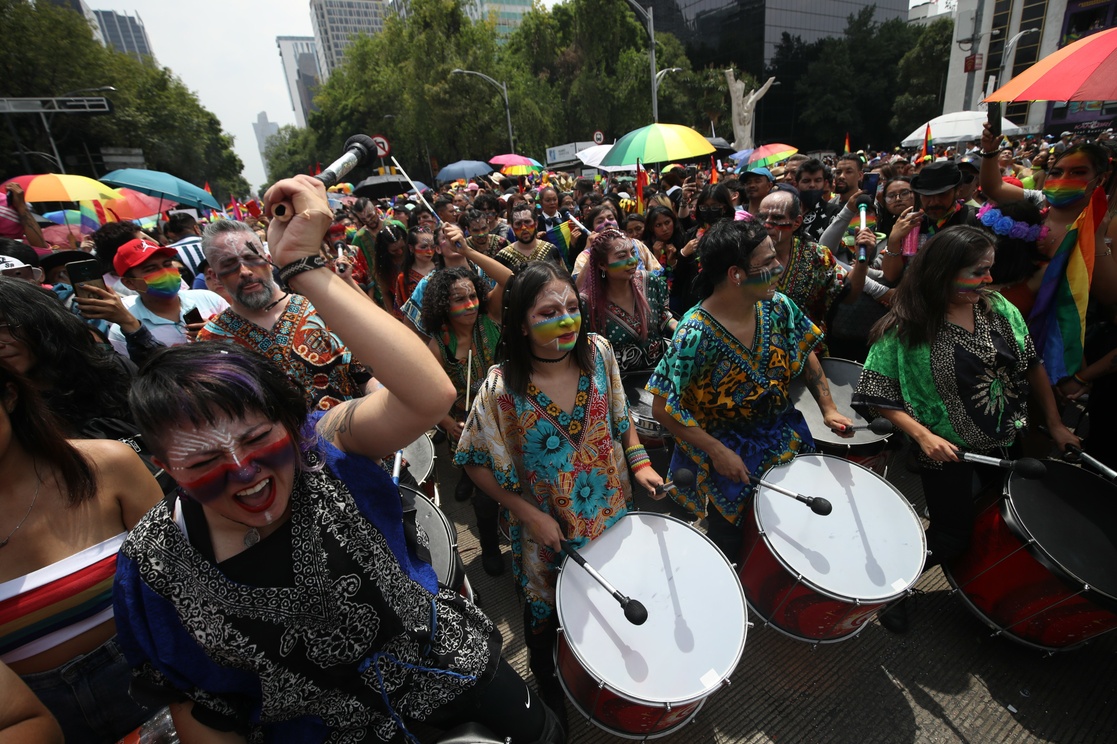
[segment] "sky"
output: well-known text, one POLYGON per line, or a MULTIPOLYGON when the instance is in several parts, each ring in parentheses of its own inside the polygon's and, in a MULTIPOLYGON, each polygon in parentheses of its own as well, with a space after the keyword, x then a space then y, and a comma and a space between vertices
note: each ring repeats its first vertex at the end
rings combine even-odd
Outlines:
MULTIPOLYGON (((156 59, 160 65, 170 68, 199 98, 203 106, 215 114, 225 130, 235 138, 234 148, 244 164, 244 176, 254 190, 265 182, 266 176, 252 125, 260 111, 266 112, 269 120, 281 125, 294 124, 295 120, 275 39, 279 35, 313 36, 308 0, 192 0, 186 4, 161 0, 85 0, 90 7, 137 15, 142 19, 156 59)), ((322 153, 322 162, 330 162, 339 154, 322 153)), ((559 0, 544 0, 544 6, 553 6, 559 0)))

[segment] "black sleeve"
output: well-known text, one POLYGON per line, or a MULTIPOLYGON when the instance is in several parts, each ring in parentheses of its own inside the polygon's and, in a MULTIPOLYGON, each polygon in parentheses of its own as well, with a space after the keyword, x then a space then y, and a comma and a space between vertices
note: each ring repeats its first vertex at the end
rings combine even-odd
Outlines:
POLYGON ((137 367, 142 366, 145 361, 155 352, 166 347, 166 345, 154 338, 150 330, 145 326, 141 324, 140 328, 132 334, 124 334, 125 343, 129 358, 137 367))

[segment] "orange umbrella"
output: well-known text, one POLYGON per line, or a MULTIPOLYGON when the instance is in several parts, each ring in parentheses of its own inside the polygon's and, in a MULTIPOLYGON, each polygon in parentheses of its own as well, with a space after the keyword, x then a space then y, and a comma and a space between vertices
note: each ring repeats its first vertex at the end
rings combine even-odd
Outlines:
POLYGON ((1117 28, 1111 28, 1083 38, 1045 57, 987 97, 984 101, 1117 101, 1117 28))

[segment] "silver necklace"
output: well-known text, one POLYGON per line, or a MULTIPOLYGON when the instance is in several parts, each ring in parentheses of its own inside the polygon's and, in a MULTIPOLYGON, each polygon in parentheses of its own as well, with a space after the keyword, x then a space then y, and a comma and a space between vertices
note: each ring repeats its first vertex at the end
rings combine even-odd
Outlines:
POLYGON ((15 527, 2 542, 0 540, 0 548, 4 547, 9 543, 10 539, 14 536, 15 532, 19 530, 29 516, 37 500, 37 498, 42 481, 40 479, 36 485, 33 497, 27 511, 23 517, 15 527))

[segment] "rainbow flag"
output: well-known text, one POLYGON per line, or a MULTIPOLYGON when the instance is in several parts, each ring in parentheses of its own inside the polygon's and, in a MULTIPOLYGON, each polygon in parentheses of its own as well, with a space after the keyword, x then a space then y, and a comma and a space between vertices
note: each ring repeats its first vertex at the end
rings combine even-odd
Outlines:
POLYGON ((714 158, 712 154, 710 157, 711 169, 711 173, 709 181, 710 184, 717 184, 719 179, 718 169, 714 158))
POLYGON ((202 189, 211 195, 212 195, 212 191, 210 185, 206 180, 202 189))
POLYGON ((920 162, 925 157, 929 155, 933 156, 933 148, 931 130, 929 124, 926 124, 925 135, 920 154, 920 162))
POLYGON ((637 212, 641 214, 645 214, 646 206, 644 196, 644 190, 648 184, 648 177, 647 172, 643 167, 638 158, 636 177, 634 188, 636 193, 637 212))
POLYGON ((567 220, 554 227, 548 229, 545 234, 545 240, 552 243, 557 246, 563 258, 564 262, 568 262, 568 257, 573 243, 570 220, 567 220))
POLYGON ((1070 228, 1045 270, 1033 308, 1028 319, 1029 330, 1048 377, 1053 384, 1079 371, 1083 364, 1083 359, 1086 310, 1094 265, 1096 227, 1108 208, 1105 193, 1100 189, 1095 189, 1091 201, 1070 228))
POLYGON ((852 152, 850 142, 850 137, 848 131, 846 132, 844 143, 844 148, 843 152, 848 153, 852 152))
POLYGON ((234 196, 230 196, 230 202, 225 209, 231 214, 234 220, 243 221, 243 214, 240 205, 234 196))

